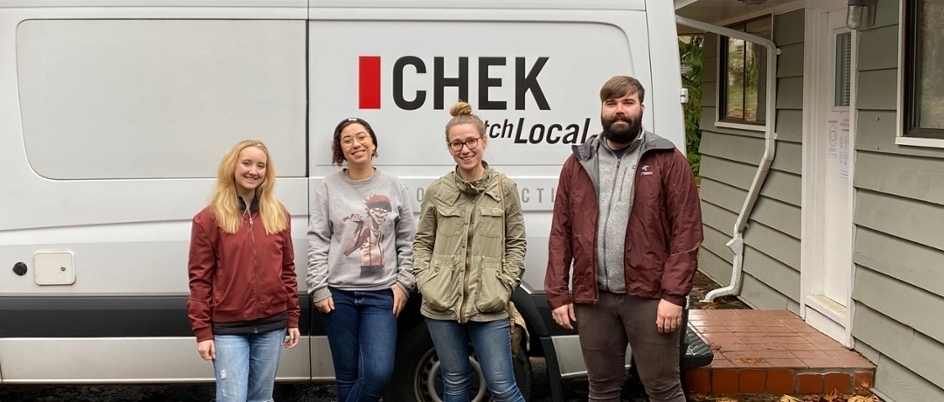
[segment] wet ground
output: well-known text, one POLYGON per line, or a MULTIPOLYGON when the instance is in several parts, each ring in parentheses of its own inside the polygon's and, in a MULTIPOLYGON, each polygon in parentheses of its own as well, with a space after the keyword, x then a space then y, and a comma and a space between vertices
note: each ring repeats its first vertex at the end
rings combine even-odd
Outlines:
POLYGON ((708 277, 700 272, 696 272, 693 281, 693 287, 691 293, 691 309, 751 309, 748 306, 734 296, 729 296, 718 298, 710 302, 703 302, 702 299, 711 291, 722 287, 708 277))

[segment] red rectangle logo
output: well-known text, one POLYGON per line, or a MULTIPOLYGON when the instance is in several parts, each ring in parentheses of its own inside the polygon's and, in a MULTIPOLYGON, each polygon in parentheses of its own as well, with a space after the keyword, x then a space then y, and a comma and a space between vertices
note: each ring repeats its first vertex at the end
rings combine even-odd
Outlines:
POLYGON ((381 91, 380 87, 381 81, 381 60, 380 56, 359 56, 359 109, 380 109, 381 105, 381 91))

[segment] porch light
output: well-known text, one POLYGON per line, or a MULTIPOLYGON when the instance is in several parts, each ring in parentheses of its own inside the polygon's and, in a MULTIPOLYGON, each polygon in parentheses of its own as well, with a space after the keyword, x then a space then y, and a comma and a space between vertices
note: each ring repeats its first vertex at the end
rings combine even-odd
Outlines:
POLYGON ((875 0, 848 0, 847 27, 852 30, 857 30, 864 25, 866 27, 873 25, 874 21, 874 16, 875 0))

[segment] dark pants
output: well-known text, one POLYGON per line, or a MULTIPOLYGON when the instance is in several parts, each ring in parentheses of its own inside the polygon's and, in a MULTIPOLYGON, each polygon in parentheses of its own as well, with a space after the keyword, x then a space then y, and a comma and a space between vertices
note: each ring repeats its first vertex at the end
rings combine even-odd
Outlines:
POLYGON ((686 402, 681 386, 679 366, 679 335, 683 327, 669 334, 660 334, 656 326, 657 308, 660 300, 601 292, 598 305, 575 305, 575 313, 579 330, 579 338, 589 378, 589 401, 619 402, 621 390, 624 379, 627 342, 631 347, 640 378, 652 402, 686 402))
POLYGON ((367 402, 379 401, 393 371, 397 331, 397 321, 393 313, 393 299, 392 290, 388 289, 376 291, 346 291, 329 287, 334 302, 335 310, 322 316, 332 355, 335 370, 338 396, 340 402, 367 402))

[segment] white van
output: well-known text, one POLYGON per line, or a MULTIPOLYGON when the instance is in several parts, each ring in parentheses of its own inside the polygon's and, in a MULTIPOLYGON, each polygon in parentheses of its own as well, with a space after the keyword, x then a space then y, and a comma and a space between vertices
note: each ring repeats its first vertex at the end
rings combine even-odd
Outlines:
MULTIPOLYGON (((5 179, 0 195, 0 383, 111 383, 210 382, 214 371, 197 355, 186 312, 188 292, 187 259, 191 217, 205 205, 223 152, 240 139, 255 138, 268 144, 278 176, 277 195, 291 212, 299 279, 306 274, 306 234, 310 200, 322 177, 339 169, 329 163, 332 129, 340 119, 356 115, 369 121, 378 133, 378 167, 403 179, 412 191, 417 212, 426 184, 454 168, 443 136, 450 104, 465 98, 488 123, 489 146, 485 160, 518 182, 529 238, 524 279, 514 298, 529 329, 527 355, 546 357, 553 396, 560 401, 560 379, 586 375, 576 334, 554 325, 542 290, 552 205, 560 167, 574 145, 599 131, 599 87, 613 75, 633 75, 647 88, 644 126, 685 149, 674 6, 667 0, 398 0, 0 0, 0 153, 5 179)), ((386 400, 436 400, 438 362, 418 311, 418 294, 401 318, 397 367, 386 400)), ((301 281, 303 338, 299 347, 282 354, 279 381, 310 382, 332 381, 333 370, 324 329, 301 281)), ((712 355, 691 333, 682 343, 684 368, 709 364, 712 355)), ((529 390, 530 363, 525 355, 516 362, 523 390, 529 390)))

